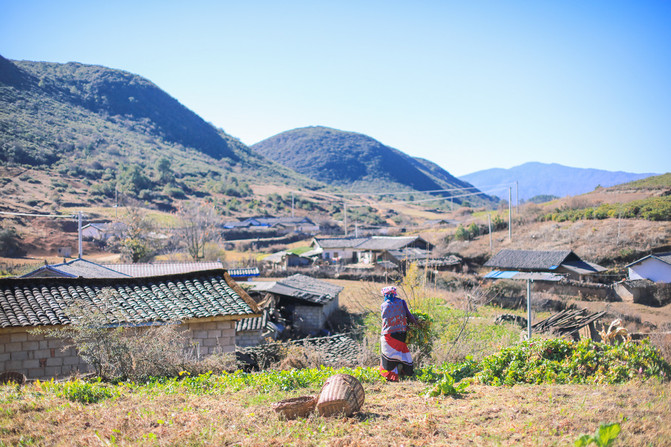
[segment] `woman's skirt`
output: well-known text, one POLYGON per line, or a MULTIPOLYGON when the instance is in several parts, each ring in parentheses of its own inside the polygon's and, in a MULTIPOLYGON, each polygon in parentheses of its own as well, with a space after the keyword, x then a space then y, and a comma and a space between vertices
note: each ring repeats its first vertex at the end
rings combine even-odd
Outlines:
POLYGON ((413 375, 413 364, 410 352, 405 342, 406 338, 406 332, 397 332, 392 334, 383 334, 381 337, 381 364, 379 368, 381 374, 389 381, 397 381, 400 375, 413 375))

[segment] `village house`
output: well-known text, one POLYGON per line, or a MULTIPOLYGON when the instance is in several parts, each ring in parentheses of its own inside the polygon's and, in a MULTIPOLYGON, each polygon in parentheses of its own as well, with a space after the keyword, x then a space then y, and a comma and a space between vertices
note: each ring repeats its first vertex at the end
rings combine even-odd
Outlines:
POLYGON ((651 254, 626 265, 629 280, 641 280, 645 279, 659 283, 671 283, 671 252, 651 254))
POLYGON ((111 222, 107 223, 92 223, 82 226, 82 238, 87 239, 102 241, 106 241, 113 237, 119 237, 127 229, 127 225, 121 222, 111 222))
POLYGON ((223 229, 258 229, 279 230, 285 232, 295 232, 300 233, 315 234, 319 232, 319 226, 313 222, 307 217, 283 217, 262 216, 258 217, 252 217, 239 221, 230 221, 223 224, 223 229))
POLYGON ((349 264, 356 263, 373 265, 379 260, 383 260, 383 254, 390 251, 399 250, 415 249, 429 253, 433 247, 431 244, 419 236, 372 236, 363 238, 326 238, 322 239, 314 238, 311 245, 314 249, 320 250, 322 259, 331 263, 338 263, 349 264))
POLYGON ((44 379, 67 376, 73 373, 87 371, 88 367, 72 348, 62 352, 63 341, 31 333, 32 328, 57 328, 71 324, 68 308, 81 302, 88 303, 107 313, 116 326, 143 326, 161 324, 178 324, 186 330, 200 357, 235 351, 235 324, 238 320, 262 316, 258 306, 224 269, 154 277, 130 278, 0 278, 0 371, 15 371, 32 378, 44 379))
POLYGON ((605 268, 596 264, 584 261, 571 250, 555 251, 520 250, 505 249, 500 251, 484 264, 485 267, 511 272, 546 272, 566 277, 573 280, 582 281, 587 281, 593 276, 606 270, 605 268))
POLYGON ((277 271, 284 271, 292 267, 303 267, 312 264, 312 259, 286 251, 278 251, 280 252, 273 253, 263 258, 260 262, 266 269, 277 271))

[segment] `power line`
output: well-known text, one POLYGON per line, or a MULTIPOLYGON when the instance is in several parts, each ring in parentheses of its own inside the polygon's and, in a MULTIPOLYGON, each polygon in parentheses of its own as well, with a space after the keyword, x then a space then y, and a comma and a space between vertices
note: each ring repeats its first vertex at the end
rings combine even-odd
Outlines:
POLYGON ((63 218, 75 218, 78 216, 74 215, 49 214, 26 213, 8 212, 0 211, 0 214, 7 215, 19 216, 30 217, 42 217, 63 218))

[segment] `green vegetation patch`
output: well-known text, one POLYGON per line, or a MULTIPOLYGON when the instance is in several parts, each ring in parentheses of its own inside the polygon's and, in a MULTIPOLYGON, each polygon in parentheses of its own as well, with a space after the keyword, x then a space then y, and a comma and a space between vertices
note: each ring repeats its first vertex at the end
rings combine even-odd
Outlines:
POLYGON ((652 197, 634 201, 624 204, 615 203, 613 204, 603 204, 597 207, 590 207, 582 209, 569 209, 557 208, 554 212, 546 214, 539 219, 541 221, 554 221, 558 222, 610 218, 615 217, 639 219, 644 219, 652 221, 667 221, 671 220, 671 196, 665 196, 661 197, 652 197))
POLYGON ((571 384, 616 384, 636 379, 644 380, 654 377, 667 381, 671 373, 671 366, 661 355, 658 349, 645 340, 639 343, 629 342, 616 345, 611 345, 585 340, 575 342, 562 339, 553 339, 542 341, 527 341, 500 351, 483 359, 478 366, 478 371, 474 376, 475 381, 487 385, 539 384, 544 383, 571 384))

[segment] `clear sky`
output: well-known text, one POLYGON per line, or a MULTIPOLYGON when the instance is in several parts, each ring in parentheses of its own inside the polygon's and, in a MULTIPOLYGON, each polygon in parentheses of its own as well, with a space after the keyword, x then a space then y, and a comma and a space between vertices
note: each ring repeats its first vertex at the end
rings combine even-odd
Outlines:
POLYGON ((381 1, 251 1, 124 1, 60 1, 0 0, 0 55, 10 59, 95 64, 128 71, 147 78, 208 121, 249 145, 286 130, 315 124, 362 133, 414 156, 427 158, 457 176, 492 167, 507 168, 532 161, 637 173, 671 171, 671 1, 381 1))

